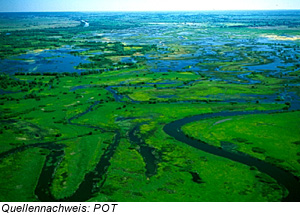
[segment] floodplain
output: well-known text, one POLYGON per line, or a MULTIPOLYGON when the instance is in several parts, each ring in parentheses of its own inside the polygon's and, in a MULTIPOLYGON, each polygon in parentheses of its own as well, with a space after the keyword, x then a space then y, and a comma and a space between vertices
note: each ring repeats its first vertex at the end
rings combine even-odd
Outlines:
POLYGON ((300 28, 300 11, 210 11, 204 12, 155 12, 55 13, 0 13, 0 186, 0 201, 102 201, 113 202, 117 201, 210 202, 259 202, 300 201, 300 28))

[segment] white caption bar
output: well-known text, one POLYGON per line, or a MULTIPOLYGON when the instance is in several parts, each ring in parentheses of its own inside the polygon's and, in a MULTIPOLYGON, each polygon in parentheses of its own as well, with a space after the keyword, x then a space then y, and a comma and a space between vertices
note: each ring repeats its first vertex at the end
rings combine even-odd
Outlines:
POLYGON ((119 203, 101 203, 79 202, 69 203, 71 202, 63 203, 58 202, 56 203, 41 203, 23 202, 15 203, 6 202, 1 203, 0 214, 22 214, 26 215, 45 214, 77 214, 94 215, 98 214, 133 215, 145 215, 149 214, 154 215, 172 215, 182 214, 191 215, 224 215, 228 214, 233 215, 273 214, 272 215, 281 214, 298 215, 300 210, 300 203, 174 203, 164 203, 160 202, 156 203, 150 203, 146 202, 140 203, 135 203, 131 202, 127 203, 123 202, 119 203))

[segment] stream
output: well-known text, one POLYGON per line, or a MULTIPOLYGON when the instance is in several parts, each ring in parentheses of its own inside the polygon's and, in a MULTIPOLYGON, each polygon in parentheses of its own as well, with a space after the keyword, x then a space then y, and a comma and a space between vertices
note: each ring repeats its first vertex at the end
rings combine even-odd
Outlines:
POLYGON ((110 164, 110 160, 114 154, 117 147, 120 141, 120 134, 117 130, 113 143, 109 145, 101 157, 98 163, 94 169, 85 175, 84 179, 79 186, 75 192, 70 196, 63 199, 57 199, 51 194, 50 187, 53 181, 53 177, 56 170, 63 158, 64 152, 62 151, 52 151, 47 157, 43 168, 36 188, 35 193, 41 201, 46 202, 56 202, 54 201, 62 202, 60 201, 69 202, 82 202, 92 198, 94 194, 98 192, 103 185, 105 181, 106 177, 106 173, 110 164), (49 161, 51 162, 49 166, 49 161))
MULTIPOLYGON (((115 133, 114 141, 107 148, 101 157, 95 168, 84 176, 84 179, 76 190, 71 196, 60 199, 56 199, 52 194, 50 188, 54 178, 56 170, 64 158, 64 151, 65 145, 56 143, 63 141, 78 138, 76 137, 49 142, 26 145, 17 147, 6 152, 0 153, 0 160, 12 154, 24 151, 30 148, 43 148, 51 151, 47 156, 36 186, 35 193, 37 197, 40 201, 55 202, 55 201, 82 202, 91 199, 102 187, 106 179, 106 174, 110 165, 110 161, 113 156, 120 141, 121 136, 119 131, 108 131, 115 133)), ((285 201, 300 201, 300 184, 298 180, 294 175, 275 166, 241 152, 236 153, 224 150, 208 144, 203 141, 193 139, 188 137, 182 132, 181 127, 189 123, 210 118, 234 116, 254 114, 267 114, 283 111, 277 110, 266 111, 224 112, 197 115, 177 120, 166 125, 163 129, 166 133, 177 140, 185 143, 188 145, 208 153, 229 159, 249 166, 250 167, 255 167, 260 171, 267 174, 276 180, 279 184, 284 186, 290 193, 281 200, 285 201)), ((147 179, 156 174, 161 154, 152 147, 146 144, 140 133, 140 127, 143 123, 137 125, 127 133, 131 143, 138 146, 137 150, 144 159, 146 172, 145 172, 147 179)), ((102 102, 96 101, 84 111, 74 116, 67 120, 69 125, 80 126, 98 130, 101 132, 109 132, 100 127, 84 124, 79 124, 71 121, 79 118, 93 110, 98 105, 102 102)), ((116 102, 122 102, 124 96, 119 94, 117 90, 111 89, 118 86, 110 86, 105 89, 114 95, 116 102)), ((290 96, 291 104, 289 110, 299 110, 300 106, 297 98, 290 96)), ((202 183, 201 179, 197 173, 190 172, 193 177, 193 181, 197 183, 202 183)), ((84 86, 78 86, 72 90, 88 88, 89 84, 84 86)), ((137 101, 129 100, 134 103, 140 103, 137 101)), ((291 94, 286 92, 287 96, 291 94)), ((83 136, 91 135, 89 134, 83 136)))
MULTIPOLYGON (((115 135, 113 142, 107 148, 104 152, 96 166, 93 170, 87 173, 77 189, 71 196, 61 199, 56 199, 52 194, 50 189, 55 175, 56 170, 64 158, 64 148, 67 147, 63 144, 58 144, 56 143, 68 140, 76 139, 78 137, 69 138, 65 138, 60 140, 48 142, 25 145, 17 147, 2 153, 0 153, 0 160, 18 152, 22 152, 28 149, 33 148, 42 148, 50 150, 50 152, 47 156, 40 175, 38 181, 37 185, 35 189, 35 194, 40 201, 47 202, 55 202, 59 201, 72 202, 81 202, 86 201, 93 197, 95 193, 99 192, 105 181, 106 177, 106 173, 110 165, 110 161, 113 156, 120 141, 120 131, 114 131, 115 135)), ((99 130, 103 133, 104 129, 99 127, 89 125, 73 123, 72 120, 76 119, 88 113, 93 110, 96 105, 100 104, 100 101, 96 101, 85 111, 74 116, 68 120, 68 124, 78 126, 86 127, 99 130)), ((90 134, 80 136, 82 137, 90 135, 90 134)))
POLYGON ((158 166, 160 155, 160 153, 155 150, 156 149, 146 144, 144 140, 141 136, 140 131, 140 126, 146 123, 143 123, 136 126, 128 133, 128 137, 129 137, 131 143, 137 145, 138 147, 137 151, 141 154, 145 163, 146 172, 145 173, 146 177, 149 178, 154 175, 156 174, 158 166))
POLYGON ((190 138, 185 135, 181 129, 185 125, 189 123, 211 118, 235 116, 255 114, 267 114, 277 112, 272 110, 273 111, 252 111, 226 112, 212 113, 208 114, 196 115, 191 117, 187 117, 179 120, 174 121, 164 126, 163 130, 169 135, 177 140, 195 148, 211 154, 229 159, 246 165, 250 167, 256 167, 260 171, 270 176, 278 182, 279 184, 284 186, 289 192, 288 196, 284 197, 282 201, 296 202, 300 202, 300 184, 298 180, 294 175, 271 164, 250 156, 250 155, 241 152, 235 153, 228 151, 223 150, 215 146, 210 145, 203 141, 190 138))

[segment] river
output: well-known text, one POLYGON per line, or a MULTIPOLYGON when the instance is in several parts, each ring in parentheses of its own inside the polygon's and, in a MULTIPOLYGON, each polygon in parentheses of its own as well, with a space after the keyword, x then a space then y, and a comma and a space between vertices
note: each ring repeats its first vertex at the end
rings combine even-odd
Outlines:
POLYGON ((199 140, 192 139, 184 134, 181 128, 185 125, 189 123, 211 118, 222 117, 236 116, 254 114, 265 114, 277 112, 272 110, 273 111, 252 111, 226 112, 212 113, 208 114, 196 115, 191 117, 187 117, 179 120, 174 121, 164 126, 163 130, 169 135, 177 140, 182 142, 188 145, 203 151, 211 154, 229 159, 249 166, 250 167, 256 167, 260 171, 267 174, 276 180, 280 184, 284 186, 289 192, 288 196, 284 197, 281 201, 300 202, 300 186, 299 179, 290 173, 271 164, 250 156, 250 155, 241 152, 235 153, 228 151, 223 150, 217 147, 210 145, 203 141, 199 140))

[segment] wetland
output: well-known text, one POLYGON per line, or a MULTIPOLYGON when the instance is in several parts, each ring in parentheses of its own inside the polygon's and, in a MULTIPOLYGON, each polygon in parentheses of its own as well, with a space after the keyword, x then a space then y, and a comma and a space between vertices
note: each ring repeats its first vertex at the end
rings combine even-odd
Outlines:
POLYGON ((300 201, 300 38, 300 11, 264 11, 148 12, 50 13, 0 13, 0 189, 0 201, 25 202, 45 201, 156 202, 259 202, 300 201))

